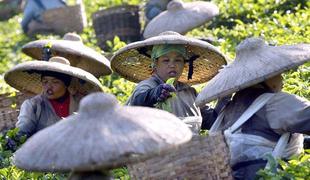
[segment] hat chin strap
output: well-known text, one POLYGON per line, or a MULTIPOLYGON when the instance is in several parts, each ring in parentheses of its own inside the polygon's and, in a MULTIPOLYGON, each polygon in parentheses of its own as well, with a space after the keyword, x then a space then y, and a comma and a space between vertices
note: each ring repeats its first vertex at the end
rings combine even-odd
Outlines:
POLYGON ((140 53, 138 54, 141 54, 149 58, 151 58, 151 55, 147 53, 148 49, 146 47, 143 47, 139 48, 136 50, 140 53))
POLYGON ((44 47, 43 50, 43 54, 42 59, 45 61, 49 61, 49 59, 50 59, 52 55, 51 50, 49 47, 44 47))
POLYGON ((194 55, 190 57, 188 61, 189 63, 188 77, 187 78, 188 80, 192 79, 192 77, 194 69, 193 65, 193 61, 200 57, 199 55, 194 55))

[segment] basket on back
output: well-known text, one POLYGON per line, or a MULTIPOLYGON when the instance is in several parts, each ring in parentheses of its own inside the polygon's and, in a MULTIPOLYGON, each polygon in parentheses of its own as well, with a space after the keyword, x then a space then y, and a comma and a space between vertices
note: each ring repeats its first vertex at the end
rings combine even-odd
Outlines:
POLYGON ((220 132, 216 134, 207 136, 208 137, 200 136, 194 136, 191 141, 187 143, 180 146, 176 151, 172 152, 167 152, 159 156, 157 156, 140 163, 131 165, 128 166, 129 173, 132 179, 193 179, 197 180, 202 179, 223 180, 233 179, 231 173, 231 169, 229 165, 229 150, 226 144, 224 137, 220 132))
POLYGON ((72 32, 81 33, 87 24, 86 20, 86 16, 83 4, 81 3, 82 4, 77 4, 72 6, 60 7, 61 8, 50 9, 46 11, 42 14, 43 21, 51 27, 55 33, 60 34, 64 34, 68 32, 72 32))
POLYGON ((14 127, 16 122, 17 122, 17 118, 19 114, 19 110, 21 105, 24 101, 26 99, 31 97, 21 93, 18 93, 14 96, 10 96, 12 95, 8 93, 6 94, 1 94, 0 97, 0 131, 2 131, 6 129, 9 129, 14 127))
POLYGON ((116 35, 123 41, 128 43, 133 42, 140 40, 140 31, 141 27, 139 19, 139 6, 131 5, 122 5, 98 11, 92 15, 93 23, 99 47, 104 50, 108 50, 106 42, 108 40, 113 40, 116 35))
POLYGON ((87 27, 86 15, 83 3, 77 1, 76 5, 62 7, 50 9, 47 10, 42 13, 42 22, 44 23, 35 23, 33 20, 29 25, 29 31, 26 33, 31 36, 38 33, 42 34, 46 34, 50 33, 62 35, 68 32, 72 32, 81 33, 86 25, 87 27))

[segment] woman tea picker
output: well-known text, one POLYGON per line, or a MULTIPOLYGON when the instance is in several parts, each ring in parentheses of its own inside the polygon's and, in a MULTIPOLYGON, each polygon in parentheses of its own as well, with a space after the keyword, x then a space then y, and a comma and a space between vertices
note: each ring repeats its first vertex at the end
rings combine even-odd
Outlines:
POLYGON ((130 105, 156 107, 162 108, 161 103, 169 101, 170 111, 177 116, 182 118, 191 116, 200 117, 196 124, 199 130, 201 122, 201 117, 208 118, 215 116, 217 113, 207 107, 204 107, 201 114, 200 110, 194 103, 197 94, 194 88, 190 87, 189 84, 194 84, 206 82, 210 79, 217 73, 219 68, 226 63, 225 57, 213 46, 209 43, 192 38, 185 37, 175 32, 169 31, 154 37, 138 42, 132 43, 121 49, 112 57, 111 64, 112 69, 124 77, 134 82, 139 82, 132 95, 126 104, 130 105), (176 97, 171 97, 174 92, 176 97), (167 83, 168 78, 170 82, 167 83))
POLYGON ((221 70, 207 85, 198 96, 196 100, 198 106, 203 106, 204 104, 213 100, 236 92, 231 102, 226 105, 208 133, 223 130, 230 149, 231 157, 231 164, 235 179, 254 179, 258 170, 264 168, 267 162, 265 158, 267 154, 272 154, 274 157, 287 159, 301 152, 303 147, 303 137, 301 133, 310 135, 310 102, 295 95, 292 95, 281 91, 283 84, 281 73, 287 70, 292 69, 310 60, 310 44, 285 45, 276 47, 266 45, 262 39, 256 38, 249 38, 237 46, 237 56, 233 63, 221 70))
POLYGON ((68 60, 62 57, 53 57, 46 61, 31 61, 20 64, 14 67, 5 74, 4 79, 8 84, 22 92, 30 92, 37 95, 23 102, 20 111, 16 125, 19 129, 19 135, 26 135, 28 138, 38 131, 57 122, 63 118, 68 116, 77 110, 80 99, 85 95, 97 91, 101 91, 101 85, 97 78, 96 78, 91 74, 79 68, 70 66, 70 64, 68 60))

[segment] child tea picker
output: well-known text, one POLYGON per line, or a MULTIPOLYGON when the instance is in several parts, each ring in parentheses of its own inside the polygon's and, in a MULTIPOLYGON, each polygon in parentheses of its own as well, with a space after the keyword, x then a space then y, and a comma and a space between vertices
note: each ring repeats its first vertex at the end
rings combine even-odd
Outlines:
POLYGON ((231 165, 236 179, 254 179, 257 171, 264 168, 266 164, 265 156, 270 153, 277 158, 281 157, 286 159, 301 152, 303 147, 303 137, 301 133, 310 135, 310 102, 297 96, 286 93, 281 91, 283 83, 281 73, 287 70, 292 69, 310 60, 310 44, 285 45, 276 47, 266 45, 262 39, 256 38, 248 38, 237 46, 237 54, 236 59, 232 63, 221 70, 206 86, 198 96, 196 102, 198 106, 202 106, 206 103, 221 97, 234 93, 232 101, 227 104, 211 128, 210 133, 217 131, 224 131, 231 155, 231 165))
POLYGON ((127 103, 129 105, 153 107, 161 107, 164 102, 169 101, 170 106, 166 109, 182 119, 187 118, 187 120, 194 119, 192 126, 196 132, 200 129, 201 118, 213 118, 217 113, 208 107, 203 107, 201 112, 194 102, 197 95, 195 89, 189 86, 194 84, 203 83, 209 80, 217 73, 219 68, 226 63, 225 56, 209 43, 196 39, 183 36, 175 32, 167 31, 157 36, 138 42, 132 43, 117 51, 111 60, 111 66, 113 70, 128 80, 139 83, 127 103), (170 97, 172 93, 175 93, 175 97, 170 97))

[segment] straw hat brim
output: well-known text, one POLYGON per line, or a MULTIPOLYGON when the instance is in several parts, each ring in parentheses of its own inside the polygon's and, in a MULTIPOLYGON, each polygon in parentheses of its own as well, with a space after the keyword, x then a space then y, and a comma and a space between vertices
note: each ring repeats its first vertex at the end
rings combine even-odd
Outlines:
POLYGON ((192 38, 183 36, 177 33, 171 32, 174 34, 161 35, 154 37, 141 41, 135 42, 127 45, 119 50, 112 56, 111 61, 111 65, 112 69, 126 79, 133 82, 137 83, 150 77, 152 71, 151 64, 152 60, 149 56, 139 52, 138 50, 142 48, 146 48, 150 52, 153 46, 153 45, 162 44, 185 44, 188 54, 199 55, 199 57, 195 60, 193 64, 194 68, 193 78, 189 80, 187 79, 188 69, 187 63, 179 80, 182 82, 192 85, 206 82, 216 75, 221 67, 226 64, 226 58, 217 48, 210 44, 206 42, 192 38))
MULTIPOLYGON (((184 34, 189 31, 204 24, 211 19, 219 14, 219 9, 214 3, 208 2, 197 1, 197 2, 182 3, 184 6, 177 9, 169 9, 161 13, 150 21, 147 25, 145 29, 143 34, 144 38, 148 38, 156 36, 162 32, 167 31, 174 31, 179 33, 184 34)), ((173 1, 169 3, 174 3, 173 1)))
POLYGON ((91 74, 79 68, 73 67, 69 65, 63 64, 56 62, 52 62, 40 61, 34 60, 36 61, 31 61, 22 63, 17 65, 5 73, 4 78, 7 83, 14 88, 22 92, 30 92, 36 94, 38 94, 42 92, 41 74, 34 72, 37 71, 50 71, 62 73, 73 77, 70 86, 74 86, 75 88, 79 88, 79 91, 83 92, 87 92, 102 91, 102 86, 97 78, 91 74), (86 82, 84 83, 80 83, 73 78, 77 78, 86 82))
POLYGON ((262 39, 254 38, 248 38, 237 46, 237 52, 236 59, 232 63, 220 70, 220 71, 213 79, 209 81, 196 98, 196 104, 199 106, 203 106, 207 103, 218 98, 221 98, 234 93, 243 89, 264 81, 269 78, 281 73, 299 66, 310 60, 310 44, 285 45, 281 46, 267 46, 262 39))
POLYGON ((132 107, 128 106, 121 107, 118 105, 111 104, 110 100, 101 96, 112 96, 112 95, 101 93, 94 93, 82 99, 78 113, 70 116, 64 120, 37 133, 28 140, 15 154, 15 165, 20 168, 32 171, 89 171, 97 169, 109 169, 122 166, 126 164, 143 160, 146 157, 150 157, 177 146, 190 140, 192 136, 190 129, 179 119, 175 116, 167 112, 153 108, 141 107, 132 107))
POLYGON ((59 56, 67 58, 70 62, 71 66, 78 67, 93 74, 93 75, 97 77, 111 74, 112 72, 109 60, 102 55, 90 48, 86 46, 81 42, 77 41, 61 40, 39 40, 30 42, 22 47, 22 51, 29 56, 35 59, 42 60, 43 50, 44 46, 49 43, 52 45, 51 50, 53 56, 59 56))

